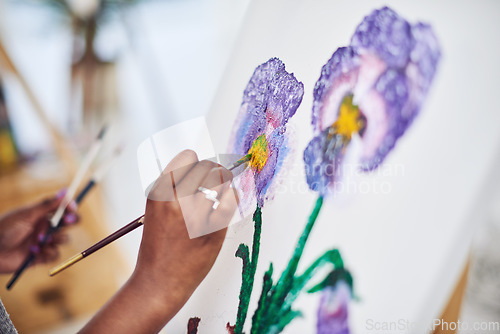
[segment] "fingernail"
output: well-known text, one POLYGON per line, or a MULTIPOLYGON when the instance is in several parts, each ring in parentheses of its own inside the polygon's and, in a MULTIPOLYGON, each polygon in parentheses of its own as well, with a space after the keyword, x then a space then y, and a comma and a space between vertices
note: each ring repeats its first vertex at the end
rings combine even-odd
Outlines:
POLYGON ((67 190, 67 188, 63 188, 56 194, 56 198, 58 199, 62 199, 66 194, 67 190))
POLYGON ((72 211, 76 211, 78 207, 78 206, 76 202, 72 200, 68 205, 68 208, 72 211))
POLYGON ((30 248, 30 252, 36 254, 38 254, 40 251, 40 247, 37 245, 31 245, 30 248))
POLYGON ((77 220, 77 216, 73 213, 69 213, 65 215, 64 220, 66 224, 74 224, 77 220))
POLYGON ((45 234, 43 233, 39 233, 37 237, 38 242, 41 243, 45 237, 45 234))

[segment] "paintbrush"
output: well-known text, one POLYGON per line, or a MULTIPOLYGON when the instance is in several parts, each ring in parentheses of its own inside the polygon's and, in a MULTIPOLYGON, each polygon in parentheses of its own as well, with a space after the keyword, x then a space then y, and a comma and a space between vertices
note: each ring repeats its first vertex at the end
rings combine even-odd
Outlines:
POLYGON ((90 166, 97 156, 101 148, 103 143, 103 139, 106 132, 107 126, 103 126, 97 137, 96 141, 91 146, 86 156, 85 156, 66 193, 58 208, 50 220, 50 224, 52 227, 56 227, 62 217, 67 206, 76 193, 78 187, 82 181, 90 166))
MULTIPOLYGON (((125 235, 139 227, 143 225, 144 215, 142 215, 130 223, 111 234, 82 252, 77 254, 72 257, 49 271, 49 275, 53 276, 76 263, 95 252, 125 235)), ((243 164, 247 162, 251 159, 251 154, 248 154, 237 161, 227 168, 227 169, 231 171, 243 164)))
MULTIPOLYGON (((75 203, 79 205, 92 188, 100 181, 103 176, 111 166, 114 159, 120 154, 121 148, 117 148, 112 157, 103 163, 94 173, 83 189, 79 193, 75 199, 75 203)), ((95 158, 102 144, 102 139, 104 135, 106 127, 103 127, 98 136, 96 142, 92 146, 84 160, 86 166, 82 165, 72 181, 71 186, 77 188, 80 182, 75 182, 78 178, 82 179, 90 165, 95 158)), ((63 205, 64 199, 59 206, 58 209, 63 207, 62 213, 55 226, 53 223, 53 219, 42 239, 40 240, 38 245, 40 249, 46 245, 51 235, 63 226, 63 217, 64 211, 71 200, 73 194, 69 199, 67 204, 63 205)), ((24 261, 14 273, 12 277, 6 285, 7 290, 10 290, 22 274, 36 258, 36 254, 34 252, 30 252, 24 261)), ((69 191, 65 192, 67 196, 69 191)), ((72 192, 75 193, 76 189, 72 192)))

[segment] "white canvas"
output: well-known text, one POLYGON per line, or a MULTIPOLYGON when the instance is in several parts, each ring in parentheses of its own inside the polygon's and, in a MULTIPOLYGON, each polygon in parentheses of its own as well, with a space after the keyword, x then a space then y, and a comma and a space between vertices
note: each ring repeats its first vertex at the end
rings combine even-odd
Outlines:
MULTIPOLYGON (((311 120, 312 90, 322 67, 338 47, 347 45, 357 25, 374 9, 387 5, 411 22, 422 21, 432 25, 441 45, 443 55, 433 84, 419 116, 376 173, 356 175, 355 183, 369 185, 353 189, 346 200, 325 203, 299 266, 299 272, 327 249, 335 247, 341 250, 346 266, 352 272, 359 301, 351 303, 350 324, 354 333, 377 333, 370 329, 370 323, 397 322, 408 323, 408 333, 422 333, 441 312, 465 263, 471 238, 477 227, 473 218, 479 208, 477 200, 484 189, 500 147, 499 115, 496 98, 500 89, 500 45, 496 42, 500 24, 498 18, 500 3, 493 1, 417 1, 396 1, 258 0, 251 3, 243 26, 207 119, 212 142, 217 153, 226 153, 230 132, 239 109, 243 91, 256 66, 273 57, 279 57, 304 85, 305 91, 303 102, 289 124, 294 131, 294 165, 288 166, 282 190, 264 209, 260 259, 246 326, 255 308, 264 272, 273 261, 276 277, 284 268, 314 204, 316 194, 308 190, 303 171, 302 153, 312 135, 311 120), (384 193, 374 191, 382 185, 389 190, 384 193)), ((187 304, 165 329, 170 333, 185 332, 189 317, 201 316, 199 333, 224 333, 226 322, 235 322, 241 278, 241 260, 233 256, 240 242, 251 244, 252 223, 247 220, 231 227, 221 253, 212 271, 187 304)), ((314 333, 319 295, 302 295, 295 306, 304 312, 304 317, 293 321, 284 333, 314 333)))

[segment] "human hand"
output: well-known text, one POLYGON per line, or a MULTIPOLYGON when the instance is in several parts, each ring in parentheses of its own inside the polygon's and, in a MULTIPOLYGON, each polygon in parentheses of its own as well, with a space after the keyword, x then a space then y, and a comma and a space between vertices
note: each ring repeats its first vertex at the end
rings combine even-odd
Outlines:
POLYGON ((150 291, 156 299, 175 300, 183 305, 212 268, 225 238, 227 227, 236 207, 233 190, 230 186, 232 179, 232 173, 218 164, 205 160, 199 162, 195 152, 187 150, 182 152, 172 160, 158 179, 149 194, 146 209, 143 236, 136 268, 133 277, 146 283, 142 289, 150 291), (217 192, 220 203, 217 209, 213 209, 214 202, 208 199, 198 190, 200 186, 217 192), (191 239, 192 234, 202 236, 191 239))
MULTIPOLYGON (((0 217, 0 273, 9 273, 14 272, 31 252, 38 254, 33 264, 50 262, 56 260, 59 255, 59 246, 67 242, 68 238, 67 234, 60 230, 52 234, 44 246, 40 248, 40 242, 43 238, 50 224, 50 214, 54 213, 61 201, 64 194, 62 194, 44 200, 37 204, 21 208, 10 212, 0 217)), ((66 225, 70 225, 78 222, 78 217, 75 212, 76 208, 75 204, 69 205, 63 218, 66 225)))
POLYGON ((230 186, 233 177, 231 172, 215 163, 208 161, 198 161, 197 155, 192 151, 187 150, 180 153, 170 162, 152 188, 147 200, 143 234, 138 259, 134 273, 124 286, 79 333, 157 333, 182 307, 213 266, 224 241, 228 225, 236 208, 235 194, 230 186), (206 198, 204 194, 197 190, 200 186, 217 191, 219 206, 213 210, 214 202, 206 198), (209 233, 193 239, 189 237, 187 224, 196 235, 209 233))

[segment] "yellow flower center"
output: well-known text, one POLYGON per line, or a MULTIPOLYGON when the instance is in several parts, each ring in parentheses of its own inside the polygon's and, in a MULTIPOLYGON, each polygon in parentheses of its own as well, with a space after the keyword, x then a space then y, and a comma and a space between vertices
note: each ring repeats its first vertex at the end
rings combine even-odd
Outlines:
POLYGON ((357 105, 353 104, 353 95, 349 95, 344 98, 342 102, 339 110, 339 114, 337 119, 332 126, 336 133, 342 135, 348 142, 351 138, 353 133, 360 133, 364 129, 365 125, 365 120, 359 109, 357 105))
POLYGON ((262 170, 266 163, 268 158, 268 142, 264 134, 262 134, 256 138, 248 152, 248 154, 251 154, 251 158, 249 162, 250 167, 255 168, 258 172, 262 170))

